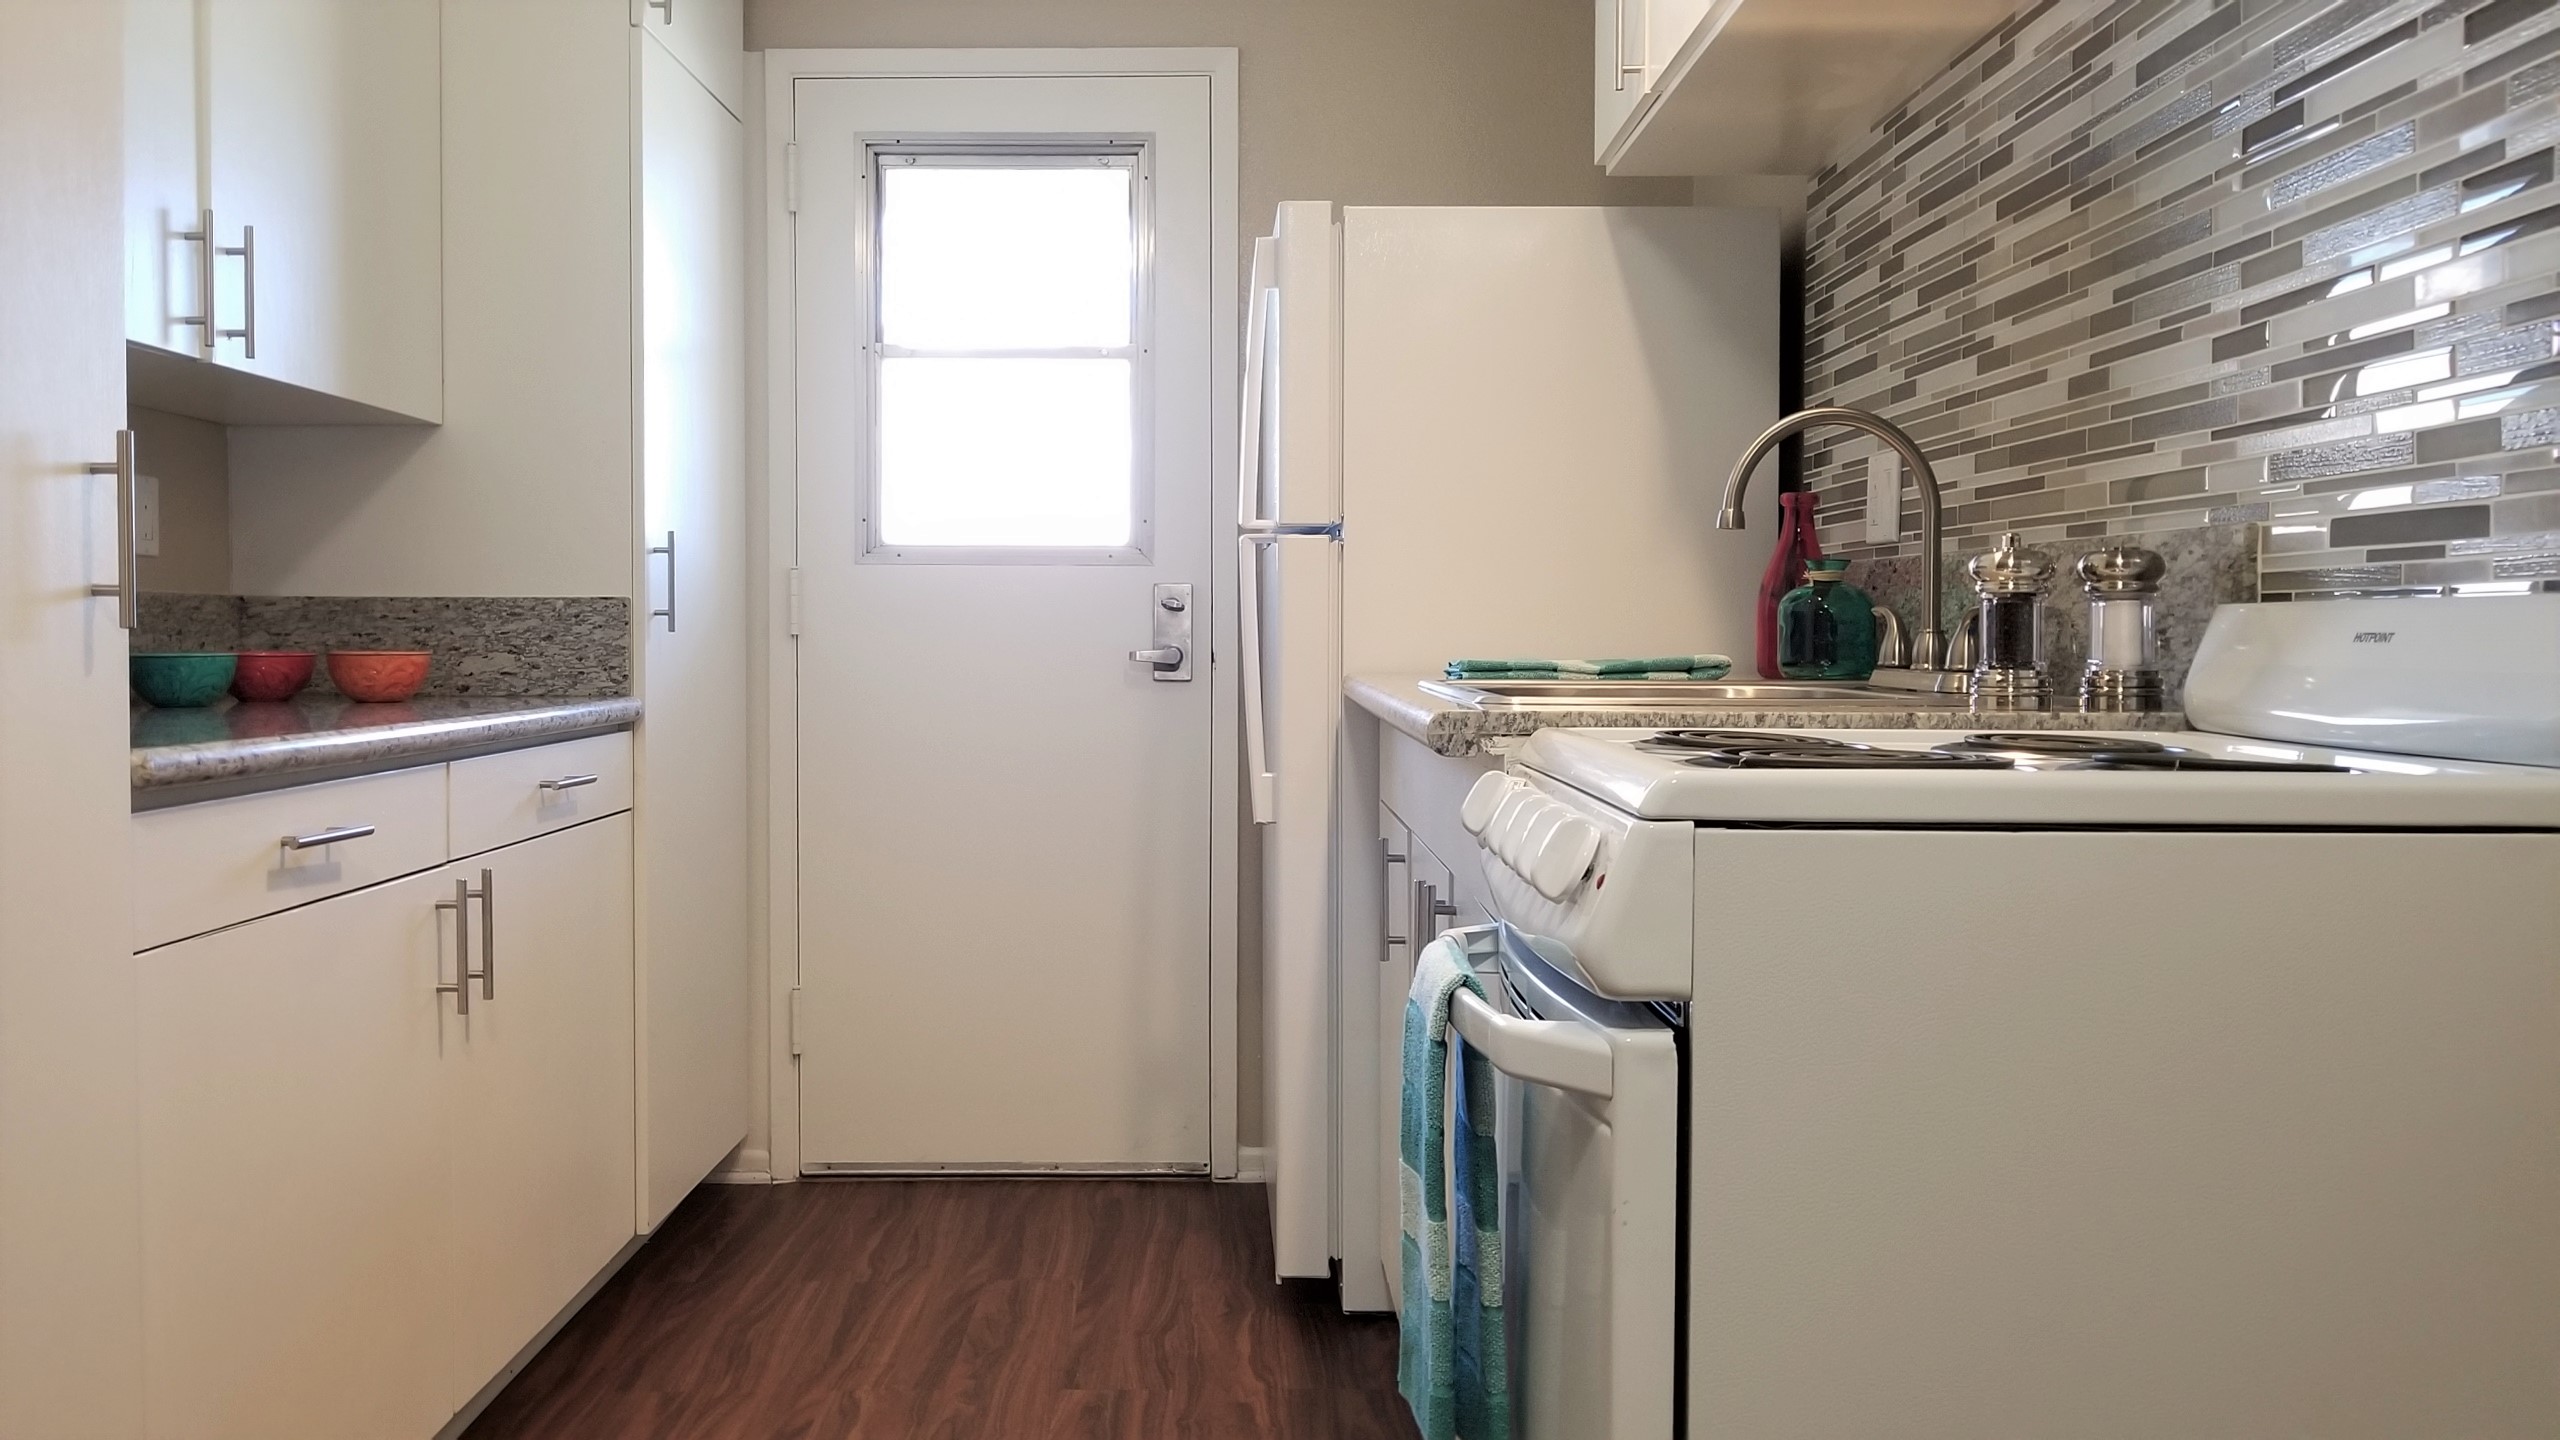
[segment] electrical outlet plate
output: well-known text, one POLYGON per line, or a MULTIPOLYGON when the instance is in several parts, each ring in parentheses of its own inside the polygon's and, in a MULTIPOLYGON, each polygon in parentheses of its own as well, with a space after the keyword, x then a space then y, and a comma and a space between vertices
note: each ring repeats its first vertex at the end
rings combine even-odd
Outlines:
POLYGON ((134 503, 135 549, 140 556, 156 557, 160 556, 162 520, 160 483, 155 476, 136 475, 134 503))
POLYGON ((1869 543, 1891 543, 1900 537, 1904 462, 1898 453, 1888 448, 1868 457, 1865 538, 1869 543))

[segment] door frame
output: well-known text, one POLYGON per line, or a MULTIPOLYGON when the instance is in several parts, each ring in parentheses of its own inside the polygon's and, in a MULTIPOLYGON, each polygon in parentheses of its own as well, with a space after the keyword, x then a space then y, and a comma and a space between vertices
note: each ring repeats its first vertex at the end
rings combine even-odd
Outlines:
MULTIPOLYGON (((801 1171, 800 1112, 792 1014, 800 974, 796 621, 798 510, 796 379, 796 245, 792 108, 795 82, 805 78, 1204 77, 1209 81, 1211 438, 1210 554, 1223 553, 1222 517, 1235 513, 1238 453, 1224 438, 1237 434, 1239 315, 1237 50, 1230 48, 989 49, 828 49, 765 51, 762 104, 749 104, 751 209, 750 304, 749 405, 763 417, 749 432, 750 574, 763 577, 763 612, 750 635, 751 690, 763 713, 751 719, 751 766, 762 813, 752 819, 765 852, 755 870, 765 884, 764 1032, 769 1125, 765 1171, 776 1182, 797 1180, 801 1171)), ((1234 567, 1211 564, 1210 682, 1212 686, 1210 860, 1210 1174, 1217 1180, 1237 1179, 1239 1086, 1238 981, 1238 696, 1230 678, 1237 644, 1234 567)))

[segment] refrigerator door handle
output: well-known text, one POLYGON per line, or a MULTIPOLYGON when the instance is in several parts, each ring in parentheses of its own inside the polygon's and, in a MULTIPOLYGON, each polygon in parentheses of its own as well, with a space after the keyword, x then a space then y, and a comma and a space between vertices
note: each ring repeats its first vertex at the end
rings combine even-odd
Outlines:
POLYGON ((1238 476, 1238 531, 1251 532, 1259 527, 1260 467, 1263 437, 1263 400, 1269 293, 1265 276, 1265 257, 1273 242, 1266 240, 1256 243, 1245 345, 1238 476))
POLYGON ((1276 775, 1270 770, 1265 725, 1265 706, 1257 547, 1278 537, 1269 534, 1241 534, 1237 541, 1242 700, 1251 818, 1256 825, 1273 824, 1276 775))

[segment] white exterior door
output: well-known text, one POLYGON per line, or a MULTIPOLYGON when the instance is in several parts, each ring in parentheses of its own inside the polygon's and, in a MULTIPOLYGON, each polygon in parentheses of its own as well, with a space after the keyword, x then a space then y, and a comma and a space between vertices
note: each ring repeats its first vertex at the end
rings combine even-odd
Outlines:
POLYGON ((1212 510, 1211 82, 1207 76, 801 79, 795 87, 798 563, 805 588, 799 674, 802 1169, 1206 1169, 1211 1114, 1212 510), (1161 664, 1130 653, 1180 647, 1161 664))

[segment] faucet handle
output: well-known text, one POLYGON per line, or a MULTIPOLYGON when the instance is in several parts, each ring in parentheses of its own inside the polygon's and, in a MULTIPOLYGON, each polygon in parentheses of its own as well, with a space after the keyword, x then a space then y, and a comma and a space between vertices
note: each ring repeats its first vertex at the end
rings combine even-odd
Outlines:
POLYGON ((1877 638, 1878 668, 1908 668, 1910 660, 1898 613, 1886 606, 1879 605, 1872 607, 1877 638))

